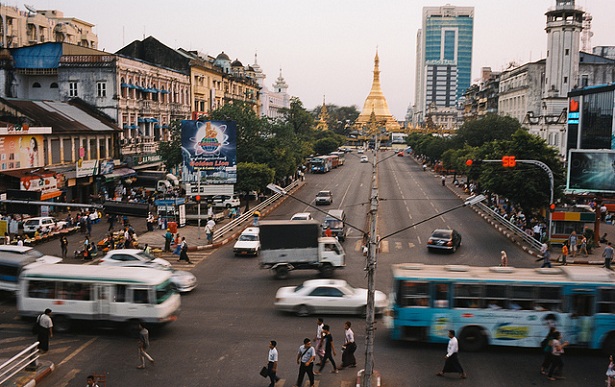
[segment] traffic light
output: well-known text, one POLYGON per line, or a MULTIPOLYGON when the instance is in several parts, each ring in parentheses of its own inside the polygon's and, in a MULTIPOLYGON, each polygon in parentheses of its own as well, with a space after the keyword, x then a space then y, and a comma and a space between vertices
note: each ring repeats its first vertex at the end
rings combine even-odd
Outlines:
POLYGON ((478 159, 467 159, 465 163, 466 166, 471 168, 472 167, 477 166, 481 164, 482 160, 478 159))
POLYGON ((201 196, 199 195, 197 195, 194 197, 196 202, 199 203, 200 203, 201 199, 201 196))
POLYGON ((509 167, 512 168, 516 166, 516 160, 515 156, 508 156, 508 155, 502 157, 502 166, 505 168, 509 167))
POLYGON ((465 166, 472 167, 473 163, 473 160, 472 159, 467 159, 469 160, 466 160, 465 164, 467 165, 465 166))
POLYGON ((556 208, 556 204, 555 203, 551 203, 549 206, 549 211, 553 213, 554 212, 556 208))

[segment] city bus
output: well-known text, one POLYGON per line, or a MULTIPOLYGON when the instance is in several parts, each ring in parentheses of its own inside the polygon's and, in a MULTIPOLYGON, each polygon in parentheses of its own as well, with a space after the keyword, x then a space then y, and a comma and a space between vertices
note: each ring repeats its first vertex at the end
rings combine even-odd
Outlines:
POLYGON ((329 172, 332 168, 331 160, 326 156, 318 156, 320 157, 315 157, 311 159, 310 164, 311 168, 310 169, 312 173, 325 173, 329 172))
POLYGON ((73 320, 88 320, 115 325, 127 324, 127 328, 133 328, 137 322, 155 325, 161 325, 176 320, 180 309, 180 295, 174 291, 171 281, 171 271, 161 270, 150 268, 63 264, 44 264, 21 272, 20 287, 17 296, 17 308, 21 317, 34 317, 41 314, 47 307, 53 310, 54 330, 61 331, 69 331, 73 320))
POLYGON ((461 265, 428 265, 412 263, 392 265, 393 285, 389 301, 389 308, 385 314, 385 322, 390 331, 390 337, 395 340, 410 340, 443 343, 448 341, 448 329, 455 329, 461 350, 478 351, 489 345, 524 347, 538 347, 552 325, 562 333, 563 338, 573 346, 595 349, 601 348, 610 353, 615 352, 615 275, 609 270, 598 267, 574 267, 566 266, 551 268, 477 267, 461 265))
POLYGON ((335 151, 337 152, 332 152, 331 155, 339 157, 338 158, 338 166, 343 166, 345 162, 345 152, 341 151, 335 151))

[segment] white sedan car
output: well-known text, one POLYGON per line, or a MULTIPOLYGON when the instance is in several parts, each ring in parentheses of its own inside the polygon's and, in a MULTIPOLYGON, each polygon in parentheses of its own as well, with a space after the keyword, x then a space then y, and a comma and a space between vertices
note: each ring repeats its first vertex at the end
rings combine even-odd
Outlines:
POLYGON ((187 271, 173 269, 173 268, 156 264, 137 263, 133 264, 128 264, 123 267, 133 267, 150 268, 154 270, 164 270, 172 272, 171 281, 177 292, 182 293, 189 292, 196 288, 197 284, 197 280, 195 276, 191 273, 187 271))
POLYGON ((140 249, 118 249, 109 251, 106 255, 99 260, 99 265, 128 266, 139 264, 152 264, 170 267, 171 265, 167 260, 155 257, 152 255, 146 253, 140 249))
MULTIPOLYGON (((367 301, 367 289, 359 288, 353 288, 344 280, 319 279, 305 281, 302 285, 285 287, 279 288, 276 294, 275 306, 278 311, 293 312, 299 316, 307 316, 311 314, 351 314, 364 315, 366 311, 367 301)), ((375 308, 376 314, 381 314, 387 306, 387 297, 383 292, 375 291, 375 308)))

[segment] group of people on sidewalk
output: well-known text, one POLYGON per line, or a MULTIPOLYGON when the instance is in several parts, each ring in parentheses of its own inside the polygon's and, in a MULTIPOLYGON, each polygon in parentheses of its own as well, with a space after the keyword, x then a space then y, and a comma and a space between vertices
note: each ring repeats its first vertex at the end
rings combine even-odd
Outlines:
MULTIPOLYGON (((325 324, 323 318, 318 318, 316 335, 313 341, 309 338, 305 338, 302 345, 298 348, 296 360, 299 367, 299 372, 295 386, 302 386, 306 373, 310 382, 310 386, 314 386, 314 379, 315 375, 320 375, 329 360, 333 368, 331 372, 336 374, 341 370, 347 367, 356 367, 356 359, 354 355, 357 347, 355 342, 354 333, 351 328, 351 322, 347 320, 344 324, 345 338, 342 347, 342 365, 338 368, 334 358, 337 354, 329 325, 325 324), (317 371, 314 370, 315 361, 319 367, 317 371)), ((269 348, 267 368, 267 372, 264 376, 269 377, 270 381, 269 387, 274 387, 276 382, 280 379, 277 375, 278 354, 276 340, 269 341, 269 348)))

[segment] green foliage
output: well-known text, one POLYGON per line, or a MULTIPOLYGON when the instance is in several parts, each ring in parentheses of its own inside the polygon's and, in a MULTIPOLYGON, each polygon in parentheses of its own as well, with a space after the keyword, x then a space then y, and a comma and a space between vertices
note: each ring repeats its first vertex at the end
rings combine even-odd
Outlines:
POLYGON ((273 182, 275 171, 265 164, 251 163, 242 162, 237 164, 237 177, 238 175, 237 183, 235 187, 237 191, 247 192, 252 191, 256 191, 263 192, 269 183, 273 182))
MULTIPOLYGON (((326 104, 328 115, 327 123, 330 131, 341 135, 346 136, 350 133, 350 123, 354 122, 358 117, 360 113, 356 105, 348 106, 344 106, 340 107, 333 104, 326 104)), ((321 113, 322 105, 319 105, 312 110, 311 115, 316 119, 318 119, 321 113)))
POLYGON ((290 108, 283 112, 283 121, 291 125, 295 134, 300 135, 308 136, 314 125, 314 119, 310 113, 306 111, 300 99, 296 97, 292 97, 290 103, 290 108))
POLYGON ((236 122, 237 128, 237 156, 238 162, 254 162, 253 156, 254 148, 261 143, 261 131, 263 124, 263 119, 258 117, 249 104, 241 102, 235 102, 231 104, 227 104, 212 112, 211 117, 212 120, 231 120, 236 122))
POLYGON ((326 137, 316 141, 314 144, 314 150, 317 155, 325 155, 337 150, 339 146, 343 144, 343 142, 341 143, 332 137, 326 137))
POLYGON ((497 140, 508 140, 518 130, 522 128, 519 121, 514 118, 507 116, 501 116, 491 113, 479 119, 466 121, 453 137, 455 143, 461 146, 465 144, 475 147, 480 146, 485 143, 497 140))
POLYGON ((171 122, 169 130, 170 134, 170 141, 160 141, 156 154, 160 156, 168 171, 170 171, 182 164, 183 161, 181 149, 181 122, 177 120, 171 122))

